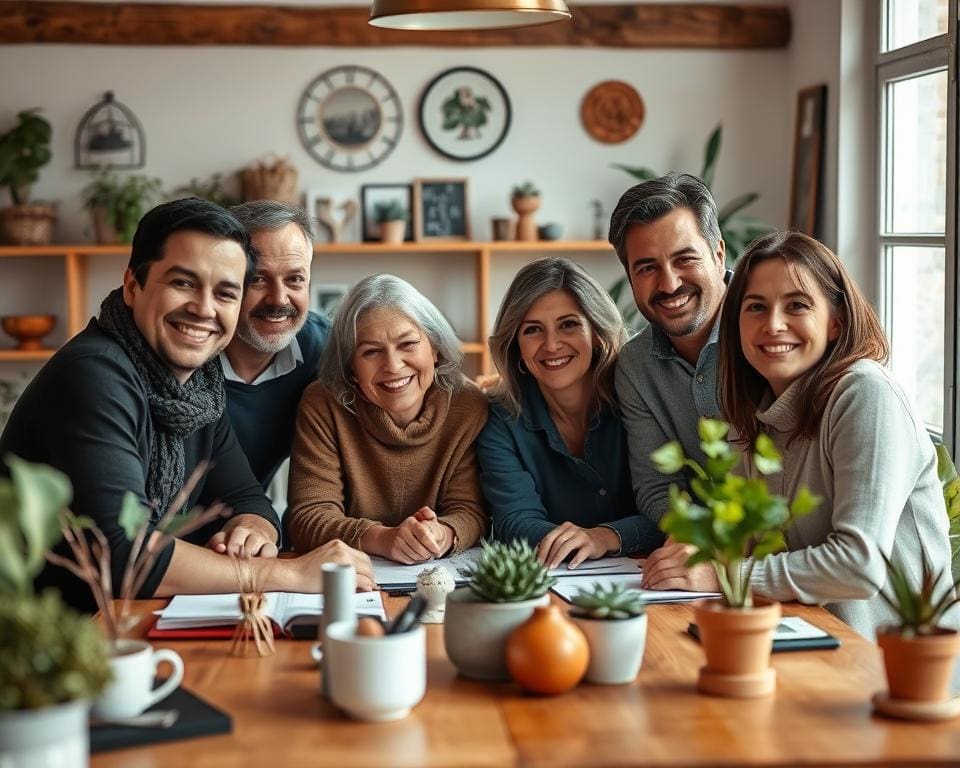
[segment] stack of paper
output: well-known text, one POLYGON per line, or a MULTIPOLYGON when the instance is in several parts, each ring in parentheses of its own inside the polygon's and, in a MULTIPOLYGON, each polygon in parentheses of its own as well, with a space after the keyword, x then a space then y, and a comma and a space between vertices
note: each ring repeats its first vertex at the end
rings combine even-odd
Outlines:
POLYGON ((581 589, 588 590, 597 582, 607 589, 614 584, 621 584, 628 588, 639 591, 645 603, 661 603, 684 602, 700 599, 720 597, 719 593, 711 592, 698 592, 675 590, 645 590, 641 588, 642 574, 638 572, 634 574, 611 575, 606 573, 594 575, 587 574, 571 576, 558 580, 557 584, 553 587, 553 591, 564 599, 570 601, 581 589))

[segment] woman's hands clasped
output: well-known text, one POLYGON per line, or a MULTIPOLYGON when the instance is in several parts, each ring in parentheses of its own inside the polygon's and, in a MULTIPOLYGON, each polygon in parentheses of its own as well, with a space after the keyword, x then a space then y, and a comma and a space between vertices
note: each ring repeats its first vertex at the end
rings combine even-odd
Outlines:
POLYGON ((453 546, 454 534, 452 528, 440 522, 434 510, 425 506, 396 526, 372 526, 362 536, 360 546, 366 552, 384 557, 407 565, 424 562, 444 556, 453 546))
POLYGON ((567 557, 571 557, 567 568, 573 569, 588 559, 597 559, 619 550, 620 542, 616 532, 607 527, 584 528, 569 522, 564 522, 556 527, 541 539, 537 547, 537 555, 540 562, 549 568, 557 568, 567 557))

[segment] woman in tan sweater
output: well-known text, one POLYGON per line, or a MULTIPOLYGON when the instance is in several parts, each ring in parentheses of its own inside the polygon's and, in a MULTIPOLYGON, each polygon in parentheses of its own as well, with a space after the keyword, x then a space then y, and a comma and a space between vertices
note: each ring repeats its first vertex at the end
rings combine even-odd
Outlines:
POLYGON ((338 311, 321 361, 318 381, 307 388, 300 405, 291 458, 289 509, 285 519, 293 547, 302 553, 337 538, 365 552, 409 564, 428 560, 471 547, 486 533, 487 517, 482 504, 474 441, 487 420, 487 398, 467 381, 461 371, 462 354, 458 339, 442 314, 408 282, 386 274, 367 277, 351 290, 338 311))

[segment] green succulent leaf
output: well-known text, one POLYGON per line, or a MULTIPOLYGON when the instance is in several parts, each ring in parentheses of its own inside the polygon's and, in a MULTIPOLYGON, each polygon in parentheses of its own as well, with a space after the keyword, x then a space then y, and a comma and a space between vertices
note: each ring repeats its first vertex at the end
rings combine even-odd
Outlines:
POLYGON ((671 441, 657 449, 651 454, 651 459, 659 472, 666 474, 673 474, 678 472, 683 468, 684 456, 682 448, 679 442, 675 441, 671 441))
POLYGON ((760 433, 755 442, 755 447, 753 457, 754 464, 759 472, 765 475, 775 474, 782 470, 782 458, 770 437, 764 433, 760 433))

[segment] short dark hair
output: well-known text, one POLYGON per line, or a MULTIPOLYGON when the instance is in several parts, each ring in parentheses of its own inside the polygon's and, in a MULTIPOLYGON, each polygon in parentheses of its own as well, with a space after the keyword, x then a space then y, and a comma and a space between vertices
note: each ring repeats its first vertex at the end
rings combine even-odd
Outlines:
POLYGON ((630 226, 634 224, 648 224, 677 209, 688 208, 695 216, 700 234, 708 244, 712 253, 716 253, 720 245, 721 237, 716 204, 708 187, 697 177, 687 174, 677 174, 671 172, 661 177, 643 182, 632 187, 623 194, 611 216, 608 238, 624 268, 628 268, 625 242, 630 226))
POLYGON ((206 200, 190 197, 161 204, 148 211, 141 219, 133 238, 131 256, 128 265, 140 287, 144 286, 152 263, 163 259, 165 243, 170 236, 179 231, 193 231, 237 242, 243 248, 246 258, 246 267, 244 279, 244 288, 251 281, 256 269, 257 254, 251 243, 249 234, 236 217, 222 207, 206 200))

